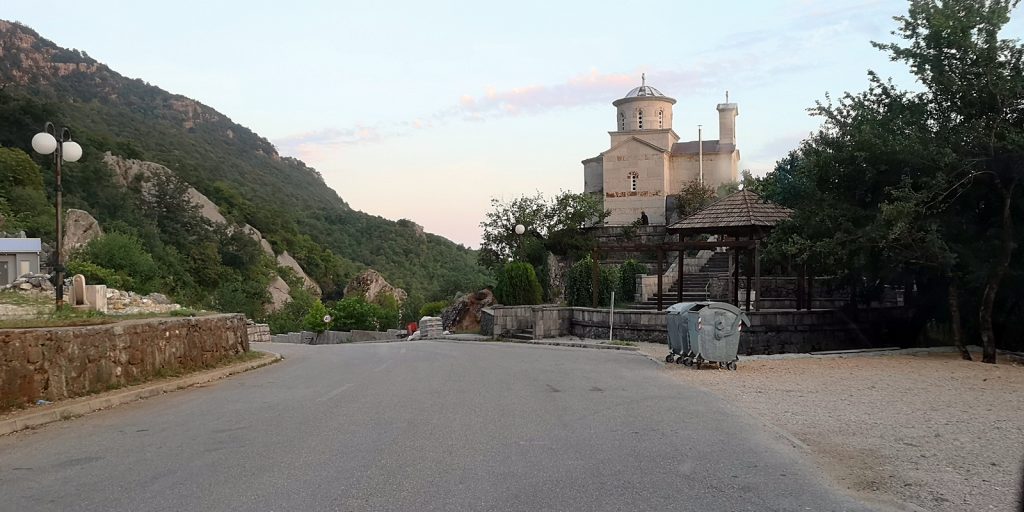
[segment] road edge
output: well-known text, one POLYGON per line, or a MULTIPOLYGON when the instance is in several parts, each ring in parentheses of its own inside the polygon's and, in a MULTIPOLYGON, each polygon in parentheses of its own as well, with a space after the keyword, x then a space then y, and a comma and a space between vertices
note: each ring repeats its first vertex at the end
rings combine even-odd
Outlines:
POLYGON ((264 350, 254 350, 269 355, 258 360, 241 362, 230 366, 203 371, 168 381, 140 385, 62 405, 58 403, 44 410, 27 412, 21 414, 17 413, 11 418, 0 420, 0 436, 8 435, 22 430, 36 428, 54 422, 74 418, 127 403, 219 380, 233 375, 267 366, 283 359, 281 354, 264 350))

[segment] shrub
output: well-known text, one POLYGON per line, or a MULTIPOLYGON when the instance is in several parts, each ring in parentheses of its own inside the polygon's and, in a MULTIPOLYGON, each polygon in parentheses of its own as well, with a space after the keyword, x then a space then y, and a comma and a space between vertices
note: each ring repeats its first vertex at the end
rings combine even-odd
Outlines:
POLYGON ((329 323, 324 321, 325 317, 329 314, 328 310, 320 300, 316 300, 310 308, 304 320, 304 327, 311 331, 318 332, 322 332, 329 329, 333 322, 329 323))
POLYGON ((331 325, 332 330, 344 331, 359 330, 377 330, 381 319, 386 316, 381 307, 367 302, 360 297, 350 297, 336 302, 331 311, 333 319, 331 325))
POLYGON ((279 310, 268 315, 267 322, 272 333, 277 334, 301 331, 305 326, 305 320, 306 316, 317 300, 313 295, 304 289, 296 288, 292 288, 290 294, 292 300, 288 302, 279 310))
POLYGON ((87 261, 73 260, 67 264, 68 275, 80 274, 84 276, 87 284, 102 284, 114 289, 125 290, 133 289, 133 282, 131 278, 123 274, 107 268, 102 267, 87 261))
POLYGON ((443 300, 425 303, 419 310, 420 318, 427 316, 435 317, 439 316, 448 306, 450 302, 443 300))
POLYGON ((494 292, 498 302, 504 305, 525 305, 540 304, 542 300, 542 288, 534 270, 530 264, 522 262, 512 262, 506 264, 503 269, 499 272, 494 292))
MULTIPOLYGON (((157 290, 159 269, 153 258, 144 248, 140 240, 134 236, 116 232, 112 232, 90 241, 74 258, 80 262, 90 263, 98 267, 108 269, 119 275, 130 277, 130 290, 142 294, 147 294, 157 290)), ((107 285, 115 288, 124 289, 111 283, 107 285)))
POLYGON ((619 269, 619 292, 622 300, 630 302, 634 301, 636 291, 636 275, 641 274, 646 274, 647 270, 646 267, 635 260, 631 259, 623 263, 619 269))
MULTIPOLYGON (((567 303, 572 306, 592 306, 593 260, 589 256, 577 262, 571 267, 566 276, 566 285, 565 298, 567 303)), ((610 266, 600 268, 599 288, 600 290, 599 307, 607 306, 611 299, 611 293, 615 291, 617 297, 621 295, 618 286, 620 282, 618 267, 610 266)))

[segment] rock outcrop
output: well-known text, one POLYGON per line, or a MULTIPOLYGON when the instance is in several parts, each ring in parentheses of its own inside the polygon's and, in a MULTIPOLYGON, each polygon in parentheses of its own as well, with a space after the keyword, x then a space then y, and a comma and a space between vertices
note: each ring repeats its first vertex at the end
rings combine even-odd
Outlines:
MULTIPOLYGON (((163 174, 173 174, 173 171, 162 165, 151 162, 122 158, 107 152, 102 159, 114 173, 116 182, 124 188, 139 180, 144 191, 147 185, 146 181, 154 175, 163 174)), ((304 270, 296 260, 286 252, 275 256, 272 246, 257 229, 247 224, 243 224, 239 228, 258 243, 265 254, 276 260, 279 265, 292 269, 303 281, 306 287, 318 296, 322 294, 321 288, 304 270)), ((201 215, 213 222, 232 226, 226 217, 220 212, 219 207, 206 196, 194 188, 189 186, 187 193, 190 200, 199 207, 201 215)), ((290 298, 290 286, 277 275, 267 288, 273 300, 267 306, 268 311, 278 311, 290 298)))
POLYGON ((64 259, 66 260, 69 254, 89 243, 90 241, 103 235, 103 232, 98 222, 86 211, 75 209, 68 209, 64 226, 63 243, 63 247, 64 259))
POLYGON ((305 272, 296 260, 286 251, 276 257, 278 265, 289 268, 296 273, 296 275, 302 279, 305 287, 306 288, 312 291, 317 295, 322 295, 322 291, 318 284, 309 276, 305 272))
POLYGON ((377 302, 380 295, 391 295, 400 304, 404 302, 408 296, 403 289, 394 287, 386 281, 380 273, 371 269, 367 269, 350 280, 344 291, 345 297, 354 296, 362 296, 369 302, 377 302))
POLYGON ((493 306, 497 302, 491 290, 484 289, 474 293, 468 294, 460 298, 442 312, 441 316, 443 329, 447 331, 472 332, 479 332, 482 309, 493 306))

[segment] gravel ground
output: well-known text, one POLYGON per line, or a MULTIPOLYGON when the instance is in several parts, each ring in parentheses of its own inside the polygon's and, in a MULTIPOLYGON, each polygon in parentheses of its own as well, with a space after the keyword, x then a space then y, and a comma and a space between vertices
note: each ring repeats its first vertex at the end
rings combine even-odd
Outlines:
MULTIPOLYGON (((794 436, 811 450, 821 468, 840 485, 869 500, 894 499, 934 511, 994 510, 1003 511, 1018 510, 1024 455, 1024 366, 1012 363, 992 365, 963 361, 951 353, 913 354, 767 360, 740 360, 738 372, 710 369, 696 371, 680 365, 667 365, 665 370, 678 380, 708 389, 794 436)), ((641 350, 661 361, 667 353, 666 345, 640 343, 641 350)))

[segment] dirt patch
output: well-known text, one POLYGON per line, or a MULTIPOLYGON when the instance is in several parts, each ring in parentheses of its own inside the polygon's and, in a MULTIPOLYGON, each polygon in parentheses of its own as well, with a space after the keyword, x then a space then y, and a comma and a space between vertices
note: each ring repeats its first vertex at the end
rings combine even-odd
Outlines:
MULTIPOLYGON (((740 361, 738 372, 710 369, 696 371, 672 364, 664 370, 681 381, 702 386, 789 433, 809 447, 820 465, 838 484, 856 493, 882 500, 889 497, 934 511, 993 510, 1014 510, 1019 496, 1024 462, 1024 366, 1010 363, 992 365, 963 361, 953 353, 740 361)), ((664 345, 644 344, 643 350, 659 360, 668 352, 664 345)))

